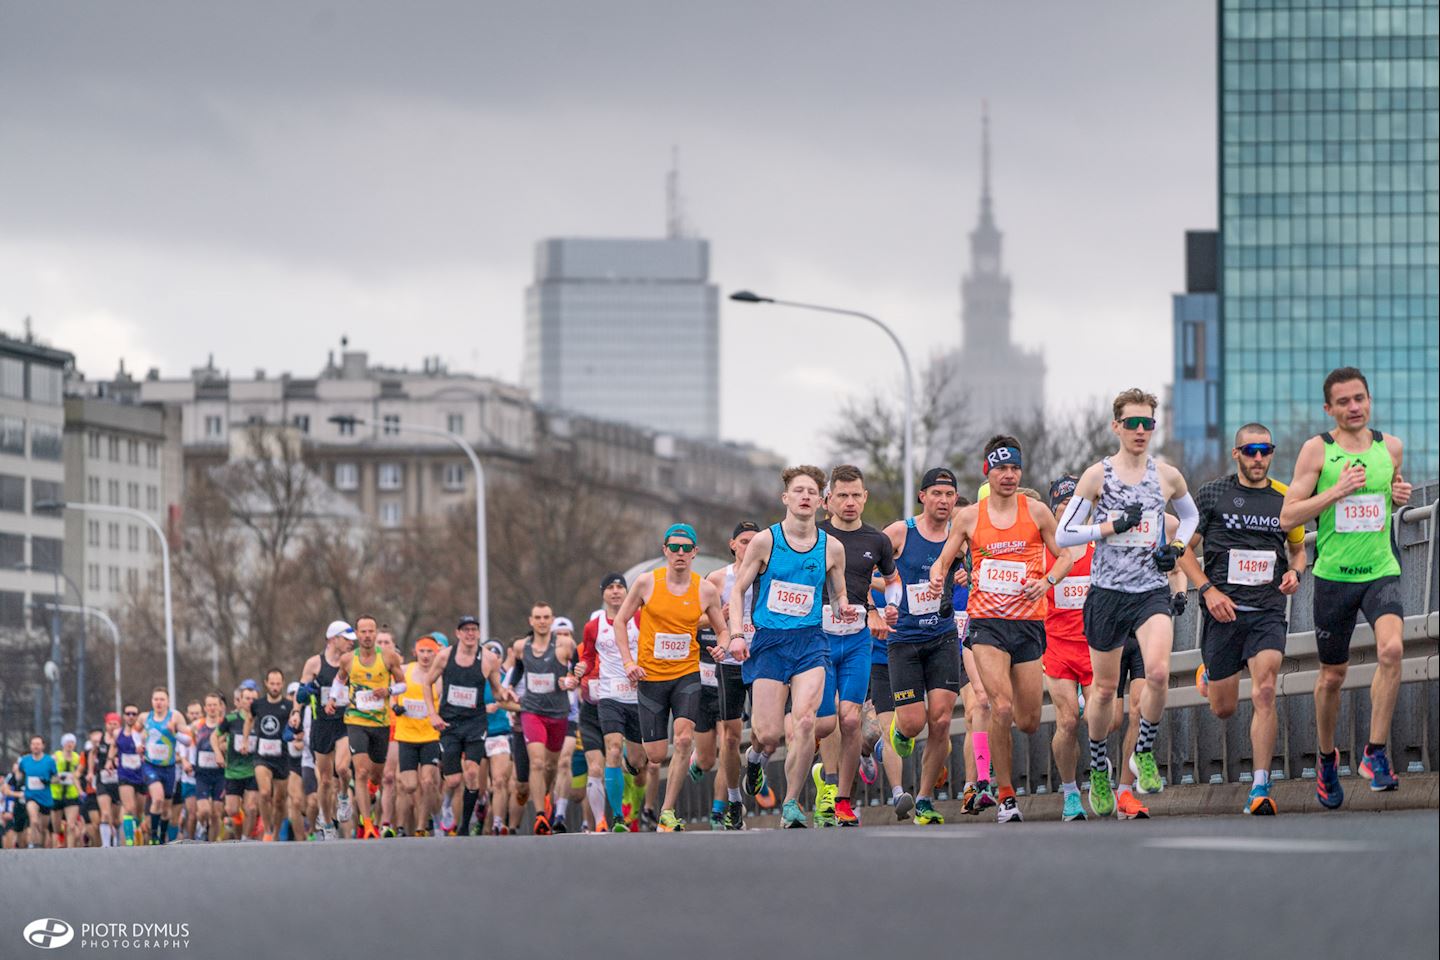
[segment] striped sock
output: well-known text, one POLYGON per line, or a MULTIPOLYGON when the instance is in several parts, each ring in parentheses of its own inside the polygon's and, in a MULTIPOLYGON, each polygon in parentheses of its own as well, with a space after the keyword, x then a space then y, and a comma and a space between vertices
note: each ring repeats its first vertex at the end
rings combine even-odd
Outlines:
POLYGON ((1107 761, 1108 741, 1104 739, 1099 740, 1089 739, 1090 751, 1090 764, 1092 769, 1104 769, 1107 761))
POLYGON ((1154 742, 1158 734, 1159 722, 1153 723, 1142 716, 1140 722, 1136 753, 1152 752, 1154 742))

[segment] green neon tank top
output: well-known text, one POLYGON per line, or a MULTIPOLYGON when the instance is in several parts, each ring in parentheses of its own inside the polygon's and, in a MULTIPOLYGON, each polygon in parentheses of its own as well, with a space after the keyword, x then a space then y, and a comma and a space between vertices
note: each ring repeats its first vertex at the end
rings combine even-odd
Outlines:
POLYGON ((1400 567, 1391 542, 1391 486, 1394 474, 1394 464, 1380 432, 1372 430, 1372 445, 1359 454, 1343 450, 1330 433, 1321 434, 1324 444, 1323 463, 1316 489, 1318 494, 1334 486, 1344 468, 1351 463, 1360 462, 1366 469, 1366 485, 1322 512, 1318 520, 1315 576, 1332 581, 1358 583, 1401 574, 1400 567))

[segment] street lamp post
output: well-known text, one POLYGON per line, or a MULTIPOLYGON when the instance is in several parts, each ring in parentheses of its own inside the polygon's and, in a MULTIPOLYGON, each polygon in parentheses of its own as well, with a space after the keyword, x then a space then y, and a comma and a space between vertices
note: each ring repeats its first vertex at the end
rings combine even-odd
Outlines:
MULTIPOLYGON (((51 680, 51 726, 52 742, 58 742, 63 721, 61 714, 61 689, 59 670, 61 654, 59 609, 51 609, 51 631, 52 647, 50 661, 56 664, 55 676, 51 680)), ((77 642, 76 713, 75 725, 77 730, 83 729, 85 720, 85 633, 82 621, 81 635, 77 642)), ((82 607, 66 609, 78 609, 83 613, 84 598, 77 584, 57 566, 48 571, 23 562, 12 565, 12 569, 33 572, 49 572, 53 573, 56 603, 63 601, 60 584, 62 577, 75 594, 82 607)))
POLYGON ((914 405, 914 382, 912 366, 907 351, 891 327, 872 315, 853 310, 820 305, 788 301, 758 295, 749 291, 739 291, 730 295, 729 299, 736 302, 786 306, 860 318, 874 324, 886 333, 900 354, 905 372, 905 410, 903 432, 902 468, 905 510, 913 509, 915 502, 912 453, 914 405))
POLYGON ((53 500, 41 500, 34 505, 37 510, 75 509, 83 511, 104 512, 122 515, 141 520, 150 527, 160 543, 162 555, 162 575, 167 664, 167 687, 172 697, 177 697, 175 666, 175 648, 171 586, 171 568, 168 541, 162 528, 151 516, 137 509, 113 505, 85 502, 72 502, 53 500))
MULTIPOLYGON (((490 638, 488 607, 487 534, 485 495, 486 487, 484 468, 473 446, 460 434, 441 428, 422 425, 400 423, 389 425, 385 429, 444 438, 464 452, 470 461, 476 477, 476 505, 477 614, 482 638, 490 638)), ((364 417, 344 415, 336 415, 328 418, 329 422, 337 424, 360 424, 371 425, 374 421, 364 417)))
MULTIPOLYGON (((107 627, 112 637, 113 651, 113 666, 115 709, 117 713, 122 711, 121 673, 120 636, 117 626, 111 617, 102 610, 88 607, 65 604, 51 604, 57 611, 76 613, 96 618, 107 627)), ((77 720, 77 736, 83 729, 84 725, 82 720, 77 720)))

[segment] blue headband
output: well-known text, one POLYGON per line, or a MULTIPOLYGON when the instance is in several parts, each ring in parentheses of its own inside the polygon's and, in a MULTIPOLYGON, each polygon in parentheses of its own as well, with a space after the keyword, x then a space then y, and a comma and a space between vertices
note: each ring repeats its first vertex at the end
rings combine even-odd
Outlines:
POLYGON ((698 537, 694 529, 691 525, 682 522, 673 524, 667 529, 662 539, 662 547, 673 536, 680 536, 686 538, 694 545, 698 545, 698 537))
POLYGON ((997 467, 1007 465, 1018 468, 1022 467, 1021 450, 1015 447, 1003 446, 990 451, 986 456, 985 465, 985 471, 987 475, 990 470, 997 467))

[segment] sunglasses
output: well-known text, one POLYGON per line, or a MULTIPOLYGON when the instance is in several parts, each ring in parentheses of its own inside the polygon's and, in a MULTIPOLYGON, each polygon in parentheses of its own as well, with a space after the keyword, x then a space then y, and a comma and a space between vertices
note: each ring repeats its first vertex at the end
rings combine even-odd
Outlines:
POLYGON ((1270 456, 1275 451, 1276 447, 1273 443, 1251 443, 1235 447, 1243 456, 1254 458, 1261 458, 1270 456))
POLYGON ((128 711, 123 714, 123 716, 128 717, 134 717, 138 716, 138 711, 128 711))
POLYGON ((686 553, 693 552, 696 548, 695 544, 677 543, 667 543, 664 548, 672 553, 686 553))
POLYGON ((1155 430, 1157 421, 1154 417, 1134 416, 1124 418, 1119 421, 1124 429, 1131 430, 1138 430, 1143 428, 1147 432, 1155 430))

